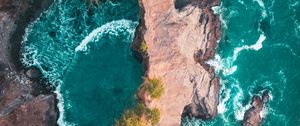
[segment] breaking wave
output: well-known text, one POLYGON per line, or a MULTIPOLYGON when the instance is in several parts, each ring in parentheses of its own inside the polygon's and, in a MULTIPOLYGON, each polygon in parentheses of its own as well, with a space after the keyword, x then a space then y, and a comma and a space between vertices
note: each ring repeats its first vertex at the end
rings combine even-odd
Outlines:
POLYGON ((207 61, 207 64, 214 67, 216 72, 225 76, 228 76, 232 74, 236 71, 238 67, 237 65, 233 65, 236 60, 241 52, 245 50, 252 50, 256 51, 260 50, 263 46, 263 42, 264 42, 266 38, 264 34, 261 34, 256 43, 252 45, 246 45, 239 47, 234 48, 233 55, 224 59, 223 60, 219 54, 216 54, 214 58, 214 59, 207 61))
MULTIPOLYGON (((85 51, 87 48, 87 44, 93 40, 94 39, 98 39, 104 35, 107 34, 116 36, 120 34, 121 33, 128 33, 130 39, 134 37, 133 36, 135 30, 133 29, 131 29, 137 25, 137 22, 135 22, 128 20, 122 19, 124 20, 118 20, 107 23, 98 28, 94 30, 87 36, 84 39, 75 49, 76 52, 81 51, 85 51)), ((127 41, 125 42, 129 42, 131 41, 127 41)))

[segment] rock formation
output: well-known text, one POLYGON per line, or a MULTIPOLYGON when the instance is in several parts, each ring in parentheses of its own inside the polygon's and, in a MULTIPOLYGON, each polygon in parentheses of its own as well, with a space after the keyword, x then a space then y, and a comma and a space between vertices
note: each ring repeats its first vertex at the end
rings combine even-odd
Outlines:
POLYGON ((0 0, 0 126, 22 126, 39 125, 52 126, 56 125, 57 116, 58 116, 56 105, 56 95, 50 91, 52 89, 46 86, 38 79, 41 76, 37 68, 27 70, 27 76, 25 74, 24 69, 20 62, 19 56, 21 45, 22 37, 25 31, 26 26, 32 21, 39 16, 43 9, 48 7, 52 2, 52 0, 0 0), (34 81, 27 77, 29 75, 34 81))
POLYGON ((204 120, 214 118, 217 113, 217 107, 219 96, 219 78, 215 76, 214 69, 204 62, 214 56, 217 43, 220 36, 220 23, 219 16, 213 14, 211 7, 219 5, 219 0, 171 0, 139 0, 141 11, 141 18, 140 23, 136 31, 134 42, 132 48, 137 52, 137 56, 142 59, 145 70, 145 76, 152 78, 161 78, 164 84, 165 92, 163 96, 158 100, 149 100, 149 94, 138 93, 140 98, 146 103, 147 107, 152 108, 156 107, 160 109, 161 113, 161 117, 159 125, 164 126, 169 126, 180 125, 182 117, 193 117, 204 120), (144 40, 147 46, 147 52, 142 52, 139 48, 144 40))
POLYGON ((252 106, 249 110, 248 109, 245 113, 243 121, 243 126, 259 126, 262 120, 261 114, 260 114, 262 111, 265 103, 268 102, 269 98, 269 94, 268 91, 265 91, 262 96, 262 99, 261 97, 257 95, 253 96, 252 101, 252 106))

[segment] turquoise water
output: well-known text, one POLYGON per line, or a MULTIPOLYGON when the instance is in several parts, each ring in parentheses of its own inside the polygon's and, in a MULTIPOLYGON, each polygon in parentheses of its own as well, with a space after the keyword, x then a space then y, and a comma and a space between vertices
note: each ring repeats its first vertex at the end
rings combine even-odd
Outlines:
POLYGON ((202 123, 198 121, 189 124, 192 125, 199 124, 197 125, 236 126, 241 125, 241 121, 244 113, 250 106, 251 99, 254 94, 261 94, 265 90, 271 90, 271 100, 266 106, 261 114, 264 118, 261 126, 300 126, 300 102, 299 98, 300 94, 300 76, 299 72, 300 68, 300 0, 222 0, 222 6, 213 8, 215 12, 221 15, 222 19, 222 37, 219 43, 218 52, 214 60, 207 62, 214 66, 222 79, 221 84, 221 97, 219 107, 218 105, 219 113, 217 119, 211 120, 210 122, 202 123))
POLYGON ((33 65, 39 67, 46 78, 57 87, 56 94, 57 92, 59 100, 60 118, 58 122, 61 125, 72 125, 89 126, 93 125, 102 126, 114 125, 114 119, 118 118, 124 109, 134 104, 134 94, 141 82, 142 70, 141 64, 133 57, 130 47, 134 34, 135 29, 138 23, 139 8, 136 0, 118 0, 106 2, 102 2, 99 7, 91 6, 84 1, 80 0, 56 0, 53 5, 26 29, 26 34, 22 43, 22 62, 27 66, 33 65))
MULTIPOLYGON (((27 28, 23 43, 22 56, 22 62, 27 66, 35 65, 41 69, 44 75, 57 87, 57 91, 60 102, 59 106, 61 113, 59 125, 78 125, 82 126, 99 125, 112 125, 114 120, 125 108, 134 104, 134 94, 141 81, 141 66, 133 57, 129 46, 133 37, 138 18, 138 4, 136 0, 128 0, 105 2, 98 7, 90 6, 81 0, 56 0, 52 6, 27 28)), ((300 94, 300 77, 299 73, 300 67, 300 0, 222 0, 221 6, 213 8, 215 12, 221 15, 222 21, 222 37, 219 43, 218 52, 215 58, 207 62, 216 68, 216 72, 221 76, 221 95, 217 118, 206 122, 195 120, 185 123, 186 125, 233 126, 240 125, 245 111, 250 107, 251 97, 255 94, 260 94, 265 90, 271 90, 271 100, 266 106, 261 114, 264 116, 262 126, 300 126, 300 102, 298 98, 300 94)))

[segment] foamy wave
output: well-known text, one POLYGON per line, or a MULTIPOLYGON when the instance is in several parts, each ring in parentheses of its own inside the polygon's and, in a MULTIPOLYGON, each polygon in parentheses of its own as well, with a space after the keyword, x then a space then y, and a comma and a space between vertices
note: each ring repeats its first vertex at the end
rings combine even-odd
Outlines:
POLYGON ((234 109, 235 117, 237 120, 243 120, 244 116, 244 114, 251 106, 251 104, 250 103, 245 106, 242 105, 242 100, 244 99, 244 95, 242 90, 237 84, 236 88, 238 89, 238 93, 237 94, 234 98, 233 102, 234 106, 233 105, 234 109))
POLYGON ((64 117, 65 112, 64 99, 61 93, 61 84, 60 84, 56 87, 56 91, 55 89, 54 93, 57 94, 57 98, 59 101, 57 105, 57 106, 59 110, 59 117, 57 121, 58 125, 61 126, 75 126, 75 124, 67 122, 64 118, 65 116, 64 117))
POLYGON ((235 61, 237 58, 240 52, 244 50, 250 50, 248 49, 257 51, 259 50, 264 46, 262 45, 266 38, 267 37, 263 34, 261 34, 259 38, 255 44, 249 46, 247 45, 240 47, 238 47, 234 49, 233 60, 235 61))
POLYGON ((264 35, 265 34, 261 34, 259 38, 255 44, 249 46, 247 45, 240 47, 238 47, 234 48, 233 56, 222 59, 220 55, 218 54, 215 55, 214 59, 212 59, 206 62, 209 65, 214 67, 216 72, 220 74, 221 73, 225 76, 231 75, 232 74, 236 71, 238 67, 235 65, 234 64, 234 60, 235 62, 240 52, 244 50, 253 50, 257 51, 261 49, 264 46, 262 45, 266 38, 264 35))
POLYGON ((132 29, 132 26, 137 24, 138 23, 128 20, 123 19, 121 20, 113 21, 105 24, 98 28, 94 30, 87 36, 84 39, 75 49, 76 52, 81 51, 85 51, 87 48, 87 44, 93 40, 93 39, 97 37, 97 38, 102 37, 102 36, 104 33, 108 33, 112 35, 118 35, 119 32, 124 31, 128 32, 130 34, 128 35, 133 35, 134 31, 134 29, 132 29))
POLYGON ((222 9, 221 6, 214 6, 210 8, 212 9, 214 14, 221 14, 222 13, 222 9))
POLYGON ((224 114, 227 110, 226 106, 226 102, 230 99, 230 93, 231 93, 230 89, 226 89, 228 90, 225 92, 225 98, 221 99, 220 101, 221 101, 217 107, 218 113, 220 114, 224 114))
POLYGON ((208 60, 206 63, 213 67, 214 67, 214 68, 216 72, 216 73, 221 74, 221 73, 225 76, 231 75, 232 74, 237 70, 237 66, 236 65, 232 65, 233 62, 232 61, 230 57, 226 58, 227 59, 222 59, 219 54, 216 54, 214 58, 215 59, 208 60))
POLYGON ((253 1, 257 2, 262 9, 262 15, 264 18, 267 17, 267 12, 263 1, 261 0, 255 0, 253 1))

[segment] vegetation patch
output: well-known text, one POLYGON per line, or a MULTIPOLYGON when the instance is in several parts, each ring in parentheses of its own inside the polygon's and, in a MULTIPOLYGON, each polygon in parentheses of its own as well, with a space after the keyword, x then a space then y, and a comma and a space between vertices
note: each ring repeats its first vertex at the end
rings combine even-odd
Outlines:
POLYGON ((158 124, 160 117, 160 113, 159 109, 156 108, 152 109, 147 108, 144 104, 140 103, 138 103, 133 109, 127 110, 126 111, 121 117, 120 119, 116 121, 115 126, 143 126, 150 125, 154 126, 158 124))
POLYGON ((146 91, 150 94, 151 98, 155 99, 159 99, 164 93, 164 88, 163 84, 161 80, 157 78, 144 78, 144 83, 145 91, 146 91))
POLYGON ((139 49, 142 53, 146 53, 148 48, 148 47, 145 41, 142 41, 139 49))

